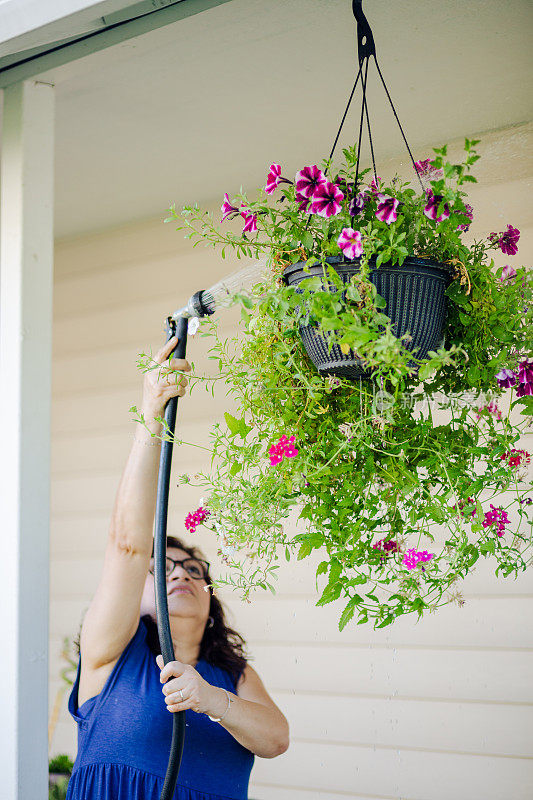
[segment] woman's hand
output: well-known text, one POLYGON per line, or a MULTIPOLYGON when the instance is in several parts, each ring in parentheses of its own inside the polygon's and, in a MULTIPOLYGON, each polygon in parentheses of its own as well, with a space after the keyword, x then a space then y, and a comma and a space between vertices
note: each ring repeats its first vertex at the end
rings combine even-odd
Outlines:
POLYGON ((186 378, 178 373, 192 369, 185 359, 168 358, 178 343, 178 337, 174 336, 156 353, 153 360, 160 366, 152 368, 145 372, 143 387, 143 395, 142 408, 145 416, 159 416, 168 401, 173 397, 182 397, 185 393, 185 388, 188 382, 186 378))
POLYGON ((222 689, 213 686, 203 679, 199 673, 190 665, 175 661, 164 664, 162 655, 157 655, 156 660, 157 664, 161 671, 160 678, 161 682, 165 684, 162 689, 169 712, 177 712, 191 709, 198 713, 204 713, 216 716, 222 715, 227 704, 227 698, 225 693, 222 689))

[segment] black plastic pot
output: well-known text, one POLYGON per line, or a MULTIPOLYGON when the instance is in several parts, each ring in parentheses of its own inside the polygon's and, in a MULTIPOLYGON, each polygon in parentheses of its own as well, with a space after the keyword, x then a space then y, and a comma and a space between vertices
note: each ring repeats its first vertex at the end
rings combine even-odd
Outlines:
MULTIPOLYGON (((442 338, 442 332, 447 314, 447 298, 444 292, 452 279, 451 267, 433 260, 408 257, 402 265, 383 264, 378 268, 372 268, 373 260, 371 260, 370 280, 375 285, 377 292, 386 302, 386 306, 382 311, 391 319, 393 332, 398 338, 408 332, 412 338, 405 346, 419 358, 425 358, 428 352, 436 348, 442 338)), ((321 374, 355 379, 359 378, 370 379, 373 371, 364 367, 353 351, 345 355, 336 343, 329 350, 327 338, 318 334, 316 326, 300 324, 301 338, 307 353, 321 374)), ((297 286, 304 278, 324 275, 321 263, 305 268, 305 262, 298 262, 287 267, 282 275, 287 284, 297 286)), ((360 269, 360 260, 346 261, 341 257, 327 257, 326 262, 331 264, 346 285, 360 269)), ((330 287, 325 279, 322 284, 325 290, 330 287)), ((411 362, 411 366, 416 368, 415 362, 411 362)))

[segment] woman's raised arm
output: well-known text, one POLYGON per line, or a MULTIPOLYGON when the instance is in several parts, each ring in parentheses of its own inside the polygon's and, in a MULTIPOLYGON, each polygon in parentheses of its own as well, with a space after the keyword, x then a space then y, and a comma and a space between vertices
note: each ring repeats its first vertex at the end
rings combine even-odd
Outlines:
POLYGON ((112 516, 102 575, 97 590, 84 619, 80 637, 80 648, 84 670, 95 671, 116 661, 136 630, 139 620, 141 598, 151 555, 160 447, 160 440, 150 434, 161 434, 161 424, 154 419, 161 415, 169 398, 185 395, 186 378, 172 371, 186 371, 191 368, 185 360, 167 359, 178 342, 175 336, 156 353, 155 360, 162 368, 146 371, 143 387, 142 411, 148 430, 138 423, 130 453, 119 486, 112 516))

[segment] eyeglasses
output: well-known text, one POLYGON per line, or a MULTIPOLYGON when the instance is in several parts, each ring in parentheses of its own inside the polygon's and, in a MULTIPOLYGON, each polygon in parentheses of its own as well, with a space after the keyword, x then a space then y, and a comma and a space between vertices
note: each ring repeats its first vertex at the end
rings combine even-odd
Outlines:
MULTIPOLYGON (((166 561, 166 576, 168 577, 173 571, 176 564, 179 564, 192 578, 197 580, 206 579, 210 565, 207 561, 201 559, 189 558, 178 560, 173 559, 167 556, 166 561)), ((154 565, 149 568, 149 573, 154 574, 154 565)))

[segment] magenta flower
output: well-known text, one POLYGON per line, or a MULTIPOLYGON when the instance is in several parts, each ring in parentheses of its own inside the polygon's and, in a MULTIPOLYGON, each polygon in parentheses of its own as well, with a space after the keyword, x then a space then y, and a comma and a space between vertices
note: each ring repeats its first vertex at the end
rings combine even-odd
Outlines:
POLYGON ((533 383, 533 359, 527 358, 520 362, 518 369, 518 379, 520 383, 533 383))
POLYGON ((344 228, 341 233, 337 241, 338 246, 347 258, 352 259, 361 256, 363 249, 361 238, 361 233, 351 228, 344 228))
POLYGON ((271 464, 275 465, 281 462, 285 457, 289 458, 294 457, 298 454, 298 450, 294 446, 295 436, 292 436, 288 439, 286 435, 282 435, 276 444, 272 445, 268 450, 271 464))
POLYGON ((517 388, 516 394, 517 398, 519 398, 528 395, 533 395, 533 383, 521 383, 517 388))
POLYGON ((224 201, 222 207, 221 205, 221 210, 223 214, 221 221, 226 221, 224 220, 233 215, 233 216, 239 214, 239 208, 235 207, 230 204, 228 195, 226 192, 224 195, 224 201))
POLYGON ((372 545, 373 549, 379 549, 384 552, 396 552, 400 550, 398 543, 394 540, 389 540, 381 539, 372 545))
POLYGON ((380 176, 374 176, 371 181, 369 188, 373 195, 375 195, 375 196, 380 194, 380 188, 381 180, 380 176))
POLYGON ((194 513, 189 513, 185 520, 185 525, 186 529, 193 533, 197 530, 195 529, 206 520, 210 514, 210 511, 206 509, 201 505, 194 513))
POLYGON ((311 200, 311 213, 326 217, 330 217, 339 213, 341 209, 341 203, 344 198, 343 194, 338 187, 334 184, 326 181, 325 183, 321 183, 316 189, 311 200))
POLYGON ((505 265, 502 269, 499 279, 502 283, 510 280, 516 277, 517 273, 514 267, 509 265, 505 265))
POLYGON ((257 215, 253 214, 250 209, 247 209, 242 203, 240 213, 244 219, 245 223, 243 229, 243 233, 250 232, 257 232, 257 215))
POLYGON ((511 255, 515 255, 518 250, 517 244, 520 237, 520 231, 509 224, 507 226, 507 230, 499 234, 494 232, 489 235, 488 239, 495 247, 499 247, 504 254, 511 255))
POLYGON ((299 203, 299 212, 306 212, 311 213, 310 210, 311 200, 306 197, 298 192, 296 192, 295 200, 299 203))
POLYGON ((305 167, 296 174, 295 179, 297 193, 307 198, 312 198, 317 188, 321 185, 327 183, 327 178, 320 169, 315 165, 305 167))
POLYGON ((281 182, 281 166, 278 164, 273 164, 270 166, 270 170, 267 176, 267 180, 265 189, 266 193, 270 194, 274 192, 274 191, 281 182))
POLYGON ((284 183, 291 184, 292 182, 286 178, 281 176, 281 166, 278 164, 273 164, 270 166, 270 170, 267 176, 267 180, 265 190, 267 194, 272 194, 279 184, 284 183))
POLYGON ((438 215, 438 209, 442 199, 442 195, 435 195, 431 189, 427 189, 426 192, 427 202, 423 213, 430 219, 440 222, 446 219, 450 216, 450 212, 448 204, 444 203, 442 214, 438 215))
POLYGON ((516 376, 514 372, 508 369, 503 369, 495 376, 498 382, 498 385, 502 388, 510 388, 516 384, 516 376))
POLYGON ((397 220, 397 210, 399 203, 398 199, 382 194, 377 194, 377 209, 375 215, 378 219, 388 224, 390 224, 397 220))
POLYGON ((430 180, 435 180, 443 177, 443 173, 441 169, 436 169, 429 158, 415 162, 414 167, 420 177, 426 178, 430 180))
POLYGON ((498 537, 504 536, 505 531, 505 525, 510 523, 510 521, 506 512, 500 507, 496 507, 490 503, 490 511, 485 512, 485 517, 481 525, 486 528, 495 524, 498 537))
POLYGON ((458 212, 460 213, 468 218, 469 222, 466 224, 462 224, 457 226, 457 230, 464 232, 467 232, 473 219, 473 208, 470 204, 466 203, 464 212, 458 212))
POLYGON ((435 556, 427 551, 417 551, 414 549, 409 549, 404 555, 402 562, 407 568, 409 571, 415 568, 419 562, 425 562, 430 560, 435 556))
POLYGON ((486 411, 494 416, 499 420, 503 419, 502 418, 502 412, 494 401, 490 401, 489 404, 478 408, 478 411, 476 412, 476 416, 478 420, 482 417, 480 412, 486 411))
POLYGON ((369 194, 366 191, 358 193, 350 202, 349 205, 349 212, 350 216, 355 217, 364 209, 365 205, 369 202, 371 198, 369 194))
POLYGON ((500 460, 506 460, 507 464, 510 466, 516 467, 529 464, 531 460, 531 455, 527 451, 519 449, 511 449, 510 451, 506 451, 500 456, 500 460))

